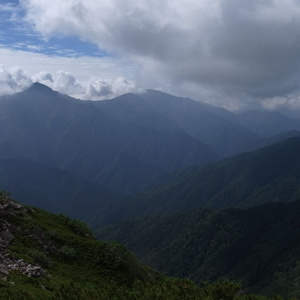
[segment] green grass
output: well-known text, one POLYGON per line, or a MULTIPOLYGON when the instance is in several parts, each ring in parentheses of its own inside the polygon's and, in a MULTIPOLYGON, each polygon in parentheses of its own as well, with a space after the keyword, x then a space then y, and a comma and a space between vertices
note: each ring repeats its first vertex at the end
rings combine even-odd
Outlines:
MULTIPOLYGON (((46 273, 45 277, 31 278, 18 271, 10 272, 5 281, 0 279, 0 299, 13 300, 34 300, 38 299, 47 300, 126 300, 138 300, 142 299, 149 300, 183 300, 187 299, 216 300, 257 300, 268 299, 258 296, 238 295, 240 289, 238 285, 227 281, 201 288, 189 280, 169 278, 138 263, 132 254, 127 251, 123 246, 116 243, 106 243, 95 239, 90 230, 85 224, 62 215, 56 215, 37 209, 28 208, 21 213, 10 213, 3 218, 14 227, 14 239, 9 248, 10 255, 17 259, 22 259, 29 263, 42 266, 46 273)), ((5 197, 0 195, 0 203, 5 197)))

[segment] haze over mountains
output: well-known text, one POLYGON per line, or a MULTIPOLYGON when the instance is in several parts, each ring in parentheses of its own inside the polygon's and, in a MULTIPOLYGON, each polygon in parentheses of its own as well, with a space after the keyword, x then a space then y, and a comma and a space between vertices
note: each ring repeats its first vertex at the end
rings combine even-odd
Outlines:
POLYGON ((1 108, 1 136, 0 141, 1 149, 0 158, 7 160, 21 159, 31 160, 49 167, 61 169, 87 180, 92 184, 103 185, 113 190, 117 194, 129 194, 137 191, 144 187, 154 179, 180 168, 213 160, 215 156, 209 148, 198 140, 179 131, 175 131, 169 134, 146 127, 120 122, 94 106, 92 102, 81 101, 59 94, 40 84, 36 84, 25 92, 1 98, 0 104, 1 108))
POLYGON ((275 292, 292 298, 300 292, 296 283, 299 279, 299 224, 298 219, 300 188, 300 121, 277 112, 257 111, 235 113, 186 98, 177 97, 153 90, 140 94, 127 94, 111 100, 99 101, 83 101, 58 93, 43 85, 36 83, 27 90, 13 95, 0 97, 0 190, 8 190, 16 200, 55 212, 59 212, 87 222, 105 238, 113 238, 126 244, 146 263, 173 276, 188 276, 199 283, 203 280, 216 280, 226 277, 239 281, 249 290, 270 295, 275 292), (109 229, 100 228, 105 225, 112 225, 109 229))
POLYGON ((136 217, 171 213, 183 211, 191 211, 201 207, 218 209, 223 208, 236 207, 245 208, 271 202, 291 202, 300 198, 300 162, 299 158, 300 146, 300 137, 295 137, 252 152, 241 154, 207 165, 188 169, 171 175, 160 182, 149 187, 142 192, 125 200, 116 207, 111 209, 102 220, 105 225, 136 217))
POLYGON ((300 124, 297 119, 289 118, 276 113, 267 113, 277 126, 272 129, 272 134, 279 134, 273 137, 262 137, 258 133, 269 132, 269 122, 261 122, 261 112, 251 112, 252 118, 247 118, 222 109, 197 102, 190 99, 177 97, 151 90, 143 94, 127 94, 112 100, 102 101, 83 101, 58 93, 43 85, 36 83, 24 92, 0 97, 0 140, 1 188, 11 191, 17 200, 20 194, 23 200, 33 205, 56 211, 60 211, 85 220, 92 220, 99 211, 105 212, 104 206, 118 207, 119 198, 136 194, 148 186, 173 173, 188 167, 200 166, 233 154, 253 150, 298 134, 296 130, 300 129, 300 124), (255 119, 260 120, 255 128, 255 119))

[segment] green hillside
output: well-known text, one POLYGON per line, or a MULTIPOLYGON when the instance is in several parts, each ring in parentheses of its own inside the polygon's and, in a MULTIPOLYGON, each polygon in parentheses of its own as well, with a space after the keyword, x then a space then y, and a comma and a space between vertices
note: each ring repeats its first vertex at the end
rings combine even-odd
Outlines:
POLYGON ((243 294, 237 284, 226 281, 217 283, 201 288, 188 280, 168 278, 150 269, 139 264, 131 254, 121 245, 114 243, 107 243, 96 240, 92 235, 90 230, 82 223, 62 215, 55 215, 32 207, 21 205, 13 201, 1 191, 0 199, 0 299, 19 300, 28 300, 33 299, 50 300, 109 300, 168 299, 181 300, 188 299, 217 300, 221 299, 232 300, 267 300, 267 298, 243 294))
POLYGON ((263 205, 246 210, 236 209, 214 210, 198 210, 188 213, 179 213, 168 216, 149 217, 144 219, 131 220, 111 227, 103 228, 98 235, 100 239, 115 240, 125 245, 144 263, 164 272, 170 276, 187 277, 200 284, 206 281, 211 282, 227 278, 241 283, 245 290, 249 292, 258 292, 268 295, 279 294, 283 296, 300 299, 300 200, 289 204, 277 203, 263 205))

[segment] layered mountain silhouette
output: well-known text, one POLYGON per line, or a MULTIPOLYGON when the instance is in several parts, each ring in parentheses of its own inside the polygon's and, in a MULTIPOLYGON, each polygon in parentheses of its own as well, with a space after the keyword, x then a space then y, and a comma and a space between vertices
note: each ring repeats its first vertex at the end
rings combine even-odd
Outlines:
POLYGON ((300 130, 300 118, 292 118, 284 115, 276 111, 246 111, 237 115, 238 120, 241 125, 258 134, 265 137, 271 136, 288 131, 295 130, 300 130))
MULTIPOLYGON (((84 220, 97 229, 103 225, 114 224, 133 218, 147 217, 147 219, 131 221, 102 231, 103 236, 117 239, 127 244, 146 263, 177 276, 188 276, 196 281, 221 279, 225 276, 242 282, 250 291, 262 291, 266 294, 278 293, 293 297, 299 290, 291 279, 299 280, 299 242, 299 202, 294 202, 300 196, 300 144, 299 121, 273 112, 251 112, 235 113, 187 98, 182 98, 151 90, 141 94, 126 94, 114 99, 103 101, 83 101, 58 93, 43 85, 36 83, 27 90, 13 95, 0 97, 0 194, 4 200, 0 203, 5 212, 8 198, 3 190, 10 191, 15 200, 84 220)), ((84 227, 82 223, 74 221, 63 215, 55 217, 43 212, 40 217, 36 215, 45 229, 48 225, 48 218, 67 223, 75 230, 80 230, 84 227)), ((234 296, 238 297, 235 284, 228 283, 217 285, 217 290, 234 289, 234 296)), ((64 256, 73 257, 77 250, 72 245, 61 249, 64 256)), ((59 230, 49 228, 49 235, 61 244, 59 230)), ((28 252, 23 257, 37 257, 36 251, 28 252)), ((33 242, 20 236, 26 247, 33 242)), ((89 254, 99 263, 97 251, 89 254)), ((216 293, 213 299, 224 298, 216 293)), ((27 208, 31 217, 34 210, 27 208)), ((19 206, 8 201, 17 210, 19 206)), ((39 258, 47 259, 45 252, 39 258)), ((45 240, 43 233, 38 237, 45 240)))
POLYGON ((235 120, 236 116, 228 111, 192 100, 188 98, 177 97, 149 89, 146 93, 138 95, 132 94, 127 94, 117 98, 112 101, 98 101, 97 106, 101 108, 106 112, 120 120, 157 129, 166 132, 172 132, 180 130, 194 137, 208 145, 220 157, 228 156, 234 154, 255 149, 261 146, 263 143, 262 139, 256 134, 238 124, 235 120))
POLYGON ((213 150, 198 140, 181 131, 175 131, 168 133, 144 126, 139 126, 126 122, 122 122, 108 115, 92 103, 78 100, 58 93, 40 84, 36 83, 26 91, 11 96, 1 97, 0 102, 0 159, 22 159, 33 160, 42 164, 66 170, 97 184, 102 184, 118 192, 123 195, 135 192, 144 187, 154 179, 165 174, 190 165, 198 165, 216 159, 213 150))
MULTIPOLYGON (((103 101, 83 101, 58 93, 39 83, 35 83, 29 89, 13 95, 0 97, 0 146, 1 174, 0 188, 11 191, 17 200, 20 194, 30 204, 55 211, 61 211, 74 217, 86 220, 86 216, 90 214, 90 219, 101 218, 114 208, 119 209, 125 202, 119 199, 136 194, 156 182, 161 182, 165 177, 189 167, 197 167, 213 162, 230 155, 259 148, 298 134, 296 124, 292 131, 286 132, 279 125, 277 136, 264 138, 242 125, 237 115, 223 109, 215 107, 186 98, 182 98, 151 90, 141 94, 127 94, 111 100, 103 101), (65 188, 63 182, 68 182, 65 188), (57 198, 58 190, 61 196, 57 198)), ((193 188, 185 195, 188 200, 193 188)), ((174 198, 184 196, 180 191, 176 190, 179 194, 174 198)))
POLYGON ((108 114, 121 121, 153 128, 165 132, 173 132, 182 131, 194 137, 208 145, 217 155, 217 159, 248 151, 252 151, 266 146, 293 136, 300 136, 300 119, 288 117, 277 112, 259 111, 250 111, 238 113, 233 113, 227 110, 207 104, 195 101, 189 98, 176 97, 168 94, 153 90, 148 90, 143 94, 126 94, 111 100, 94 102, 94 105, 100 108, 108 114))
POLYGON ((117 208, 113 208, 103 221, 105 223, 111 223, 135 217, 162 214, 166 214, 183 211, 191 211, 198 208, 217 208, 240 207, 248 207, 270 202, 290 202, 296 200, 300 197, 300 137, 294 137, 268 147, 235 156, 204 166, 190 169, 174 174, 159 183, 148 188, 134 197, 128 199, 117 208))

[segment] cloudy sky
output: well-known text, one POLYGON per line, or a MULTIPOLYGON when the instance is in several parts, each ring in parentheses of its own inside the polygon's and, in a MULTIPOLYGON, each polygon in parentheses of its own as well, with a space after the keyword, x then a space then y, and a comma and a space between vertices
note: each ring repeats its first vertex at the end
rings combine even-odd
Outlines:
POLYGON ((231 0, 100 0, 0 0, 0 94, 10 93, 24 89, 35 81, 44 83, 56 90, 83 99, 100 99, 111 98, 126 92, 139 92, 146 88, 152 88, 222 106, 233 110, 249 107, 300 109, 300 0, 253 0, 249 1, 231 0))

